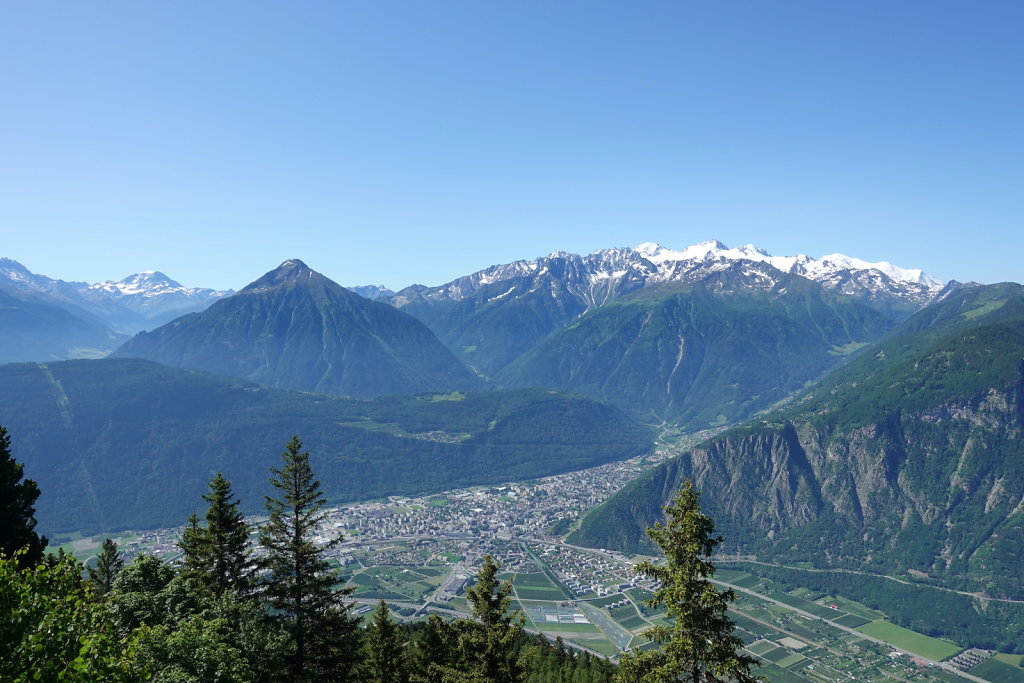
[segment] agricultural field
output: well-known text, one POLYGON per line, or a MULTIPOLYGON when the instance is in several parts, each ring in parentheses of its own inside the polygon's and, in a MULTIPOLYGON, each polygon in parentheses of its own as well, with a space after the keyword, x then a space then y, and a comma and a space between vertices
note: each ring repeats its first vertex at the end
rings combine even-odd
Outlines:
POLYGON ((525 574, 516 574, 513 581, 514 590, 517 597, 522 600, 548 600, 559 601, 568 599, 563 591, 557 586, 543 573, 529 573, 525 574))
POLYGON ((963 648, 944 640, 935 639, 896 625, 884 620, 879 620, 860 626, 857 630, 868 635, 881 639, 899 649, 933 660, 942 660, 953 656, 960 652, 963 648))
POLYGON ((1024 683, 1024 656, 1018 655, 998 654, 968 671, 973 675, 995 683, 1024 683))
POLYGON ((408 602, 421 602, 434 593, 447 577, 448 571, 438 567, 426 566, 422 567, 370 567, 358 571, 351 577, 349 585, 355 589, 353 599, 363 601, 384 599, 389 601, 408 602))

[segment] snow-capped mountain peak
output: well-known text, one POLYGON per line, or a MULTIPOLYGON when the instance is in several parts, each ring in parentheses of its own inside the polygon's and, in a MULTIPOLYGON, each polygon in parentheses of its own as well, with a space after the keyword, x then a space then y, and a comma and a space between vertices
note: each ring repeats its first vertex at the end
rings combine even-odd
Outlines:
POLYGON ((784 272, 796 274, 818 281, 827 279, 842 271, 878 271, 893 281, 923 286, 931 291, 939 291, 944 283, 918 269, 903 268, 886 261, 870 262, 840 254, 832 254, 816 259, 803 254, 792 256, 773 256, 766 251, 751 244, 731 249, 717 239, 686 247, 681 250, 672 250, 652 242, 642 243, 633 250, 664 271, 669 263, 727 260, 725 261, 747 260, 767 263, 784 272))
POLYGON ((641 243, 634 247, 598 250, 584 256, 558 251, 532 261, 517 261, 488 268, 437 287, 411 287, 389 299, 400 308, 417 301, 458 301, 476 296, 482 288, 501 286, 501 291, 489 289, 479 295, 489 302, 507 298, 515 299, 543 289, 556 299, 568 295, 587 310, 639 289, 673 283, 702 285, 720 291, 767 291, 783 287, 787 276, 797 276, 816 282, 826 290, 860 299, 896 317, 907 315, 925 305, 941 291, 943 283, 917 269, 903 268, 887 262, 871 262, 835 254, 816 259, 807 255, 775 256, 752 244, 730 247, 718 240, 711 240, 672 250, 654 242, 641 243))
POLYGON ((809 271, 832 272, 839 270, 876 270, 883 273, 893 280, 923 285, 932 290, 939 290, 944 286, 943 282, 925 273, 920 269, 909 269, 896 266, 887 261, 875 262, 869 262, 856 258, 837 253, 824 256, 815 261, 810 261, 807 266, 809 271))
POLYGON ((0 257, 0 282, 19 290, 51 298, 59 305, 97 317, 118 330, 131 333, 158 325, 180 315, 202 309, 217 299, 230 295, 232 291, 220 291, 204 288, 187 288, 158 270, 148 270, 128 276, 118 281, 106 281, 94 284, 82 282, 68 282, 33 273, 19 262, 0 257))
POLYGON ((189 290, 159 271, 149 270, 128 276, 118 281, 106 281, 88 286, 90 290, 108 293, 115 296, 126 296, 139 295, 149 297, 175 292, 188 292, 189 290))

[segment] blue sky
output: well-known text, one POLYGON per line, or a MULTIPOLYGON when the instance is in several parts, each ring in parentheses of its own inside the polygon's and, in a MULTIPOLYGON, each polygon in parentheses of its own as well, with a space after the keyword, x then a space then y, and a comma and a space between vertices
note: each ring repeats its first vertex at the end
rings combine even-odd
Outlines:
POLYGON ((943 279, 1024 281, 1024 40, 1024 2, 776 2, 416 1, 374 2, 10 2, 0 7, 0 253, 52 277, 96 281, 156 268, 189 285, 238 288, 292 256, 344 284, 435 285, 490 265, 562 250, 580 252, 652 241, 676 248, 715 237, 732 246, 751 242, 775 254, 838 252, 923 269, 943 279))

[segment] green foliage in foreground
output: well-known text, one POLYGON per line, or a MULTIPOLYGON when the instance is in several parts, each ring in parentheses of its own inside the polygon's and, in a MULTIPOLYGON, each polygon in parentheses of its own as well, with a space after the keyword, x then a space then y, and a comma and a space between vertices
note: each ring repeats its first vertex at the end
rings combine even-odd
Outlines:
POLYGON ((422 494, 456 487, 546 476, 636 456, 649 448, 653 434, 614 408, 586 399, 543 390, 467 393, 459 400, 434 401, 428 396, 354 400, 264 388, 244 381, 166 367, 139 360, 66 361, 49 365, 17 364, 0 367, 0 422, 10 429, 19 459, 44 492, 36 506, 40 526, 50 531, 100 533, 124 529, 175 526, 188 518, 211 476, 219 470, 230 480, 246 514, 259 513, 261 500, 271 491, 264 474, 278 456, 268 444, 283 443, 295 432, 303 434, 330 503, 400 494, 422 494))
POLYGON ((736 597, 731 588, 721 591, 707 579, 715 573, 715 568, 708 558, 723 539, 715 534, 714 521, 701 511, 698 494, 688 479, 670 504, 665 507, 666 524, 657 523, 647 532, 667 557, 667 564, 660 565, 646 560, 637 565, 636 572, 658 581, 659 586, 645 606, 655 608, 664 607, 672 623, 668 626, 656 626, 646 632, 647 636, 660 644, 659 648, 628 653, 622 657, 620 672, 615 679, 621 683, 671 683, 675 681, 735 681, 739 683, 753 683, 758 680, 748 672, 757 660, 740 652, 744 643, 733 631, 735 626, 725 612, 736 597))
POLYGON ((81 578, 82 568, 72 556, 62 554, 45 562, 19 569, 20 552, 12 556, 0 555, 0 679, 14 683, 26 683, 30 681, 140 681, 146 677, 145 667, 135 666, 135 657, 143 632, 116 633, 106 610, 93 591, 81 578))

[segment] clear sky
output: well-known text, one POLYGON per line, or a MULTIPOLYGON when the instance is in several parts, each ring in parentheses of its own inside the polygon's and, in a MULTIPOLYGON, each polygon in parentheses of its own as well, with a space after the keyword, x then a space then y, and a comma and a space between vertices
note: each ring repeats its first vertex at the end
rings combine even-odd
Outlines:
POLYGON ((436 285, 493 264, 562 250, 580 252, 652 241, 676 248, 716 237, 732 247, 751 242, 775 254, 841 254, 923 268, 941 279, 1024 281, 1024 3, 949 0, 648 2, 443 0, 288 2, 8 2, 0 4, 0 253, 48 276, 96 282, 156 268, 188 285, 238 288, 294 256, 343 284, 436 285))

